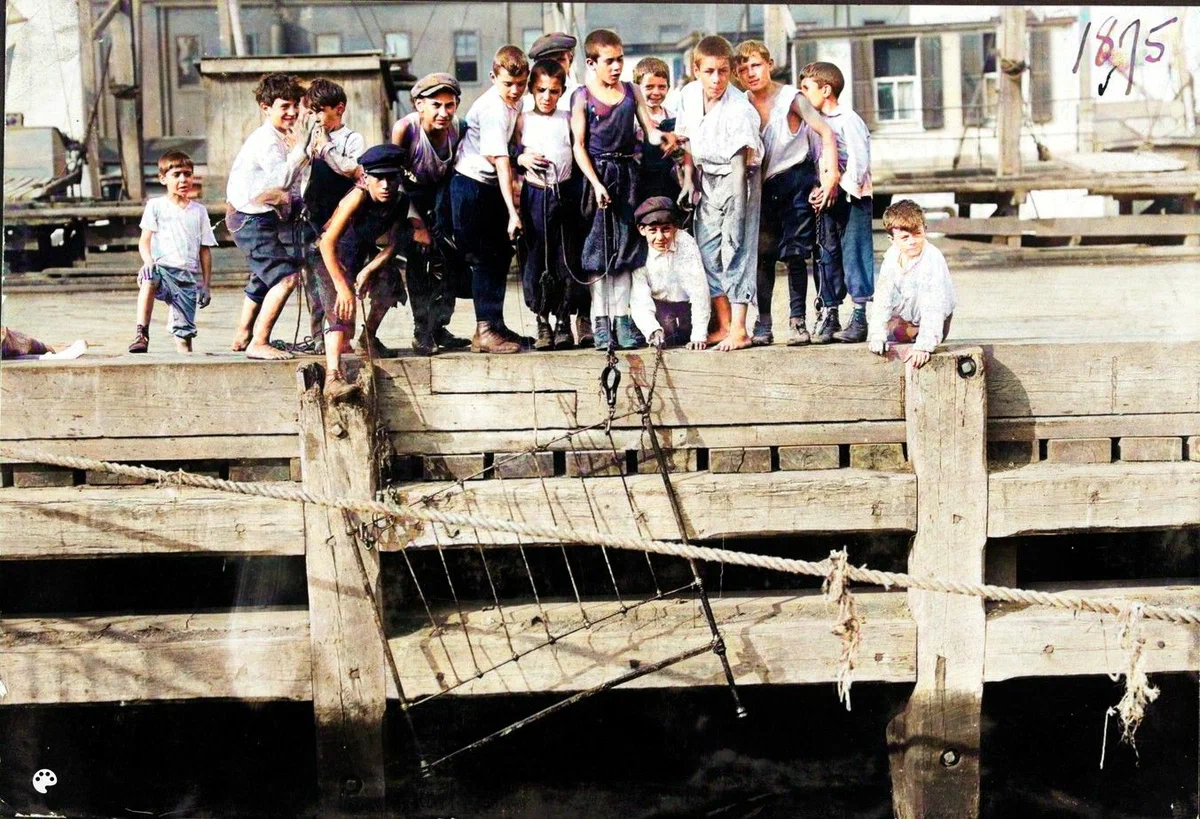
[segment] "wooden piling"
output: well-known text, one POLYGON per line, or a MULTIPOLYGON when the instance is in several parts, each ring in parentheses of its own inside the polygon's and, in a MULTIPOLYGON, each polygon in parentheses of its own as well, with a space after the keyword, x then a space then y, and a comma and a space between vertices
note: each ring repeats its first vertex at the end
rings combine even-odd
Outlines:
MULTIPOLYGON (((380 814, 384 805, 384 722, 386 706, 386 661, 372 606, 381 605, 378 552, 365 549, 354 533, 360 523, 354 514, 308 506, 304 510, 304 530, 312 660, 312 690, 317 739, 317 756, 320 814, 330 816, 380 814), (364 590, 363 566, 376 599, 371 601, 364 590)), ((330 404, 322 396, 323 367, 313 363, 296 371, 300 399, 299 422, 302 481, 306 489, 325 495, 373 498, 378 482, 374 461, 375 421, 369 372, 365 367, 359 376, 365 393, 358 401, 330 404)))
MULTIPOLYGON (((980 723, 984 673, 985 624, 983 599, 950 594, 909 590, 908 603, 917 627, 917 681, 906 708, 887 728, 895 815, 904 819, 923 817, 977 817, 980 798, 980 723)), ((968 348, 934 354, 923 369, 909 371, 906 381, 906 413, 909 454, 917 477, 917 528, 909 559, 909 573, 982 583, 987 530, 986 393, 982 349, 968 348)))

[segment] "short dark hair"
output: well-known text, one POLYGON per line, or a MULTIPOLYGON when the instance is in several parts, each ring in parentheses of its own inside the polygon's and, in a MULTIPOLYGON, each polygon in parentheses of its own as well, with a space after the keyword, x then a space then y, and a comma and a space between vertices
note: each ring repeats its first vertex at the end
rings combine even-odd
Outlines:
POLYGON ((663 78, 669 82, 671 81, 670 70, 664 61, 655 57, 647 57, 640 60, 634 68, 633 77, 635 84, 640 84, 646 76, 654 76, 663 78))
POLYGON ((914 200, 905 199, 893 203, 886 208, 883 214, 883 224, 886 232, 891 235, 894 230, 901 230, 911 233, 926 230, 926 219, 922 208, 914 200))
POLYGON ((194 163, 190 156, 182 150, 173 149, 165 152, 161 155, 158 161, 159 176, 164 176, 171 170, 175 168, 185 168, 190 171, 194 171, 194 163))
POLYGON ((818 86, 829 85, 834 99, 838 99, 845 86, 844 75, 835 64, 827 62, 813 62, 804 66, 800 73, 800 79, 812 79, 818 86))
POLYGON ((597 29, 587 35, 584 42, 584 53, 586 59, 598 59, 600 49, 606 47, 623 47, 622 40, 616 32, 608 29, 597 29))
POLYGON ((529 71, 529 64, 528 59, 524 52, 516 46, 509 44, 498 49, 493 58, 492 72, 497 75, 502 71, 506 71, 511 77, 516 78, 526 75, 529 71))
POLYGON ((733 67, 734 57, 734 51, 729 41, 719 35, 710 35, 701 39, 693 49, 693 65, 698 64, 701 59, 706 57, 721 58, 728 60, 731 68, 733 67))
POLYGON ((539 76, 544 76, 549 78, 556 79, 565 87, 566 81, 566 72, 562 65, 557 60, 544 58, 535 62, 530 71, 530 88, 532 89, 539 76))
POLYGON ((263 76, 254 90, 255 99, 259 104, 271 107, 277 98, 293 102, 299 102, 304 94, 304 90, 296 76, 282 73, 271 73, 263 76))
POLYGON ((334 108, 338 105, 347 103, 347 98, 344 88, 340 85, 330 80, 323 78, 316 78, 309 85, 304 97, 307 107, 313 111, 321 110, 327 107, 334 108))

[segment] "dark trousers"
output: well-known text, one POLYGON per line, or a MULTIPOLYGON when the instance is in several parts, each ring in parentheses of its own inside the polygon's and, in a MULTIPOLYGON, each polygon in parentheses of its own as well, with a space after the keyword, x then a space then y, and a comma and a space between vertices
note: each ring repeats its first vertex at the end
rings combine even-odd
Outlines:
POLYGON ((405 243, 406 270, 405 275, 406 285, 414 320, 414 332, 420 337, 424 334, 433 335, 448 326, 455 308, 459 279, 464 277, 465 262, 454 244, 446 240, 453 235, 452 212, 448 180, 434 189, 410 190, 410 199, 425 222, 433 241, 431 246, 424 246, 412 240, 411 230, 405 243))
POLYGON ((772 298, 776 274, 776 262, 782 259, 787 265, 789 289, 789 316, 794 319, 806 316, 807 284, 806 260, 813 256, 816 240, 816 215, 808 201, 809 193, 819 182, 815 166, 811 161, 806 161, 773 176, 763 183, 761 208, 757 282, 758 325, 770 327, 772 298))
POLYGON ((451 202, 455 241, 471 272, 471 288, 477 322, 502 323, 505 292, 507 276, 512 257, 512 250, 507 233, 507 209, 498 186, 484 184, 457 172, 450 183, 451 202))
POLYGON ((819 254, 822 284, 821 300, 828 306, 838 306, 846 297, 848 291, 855 305, 862 305, 873 298, 875 274, 872 232, 872 197, 854 198, 839 188, 835 202, 825 209, 821 217, 820 244, 819 254))
POLYGON ((522 190, 520 206, 523 226, 522 249, 522 286, 526 306, 540 317, 556 316, 564 320, 578 302, 577 290, 582 289, 573 277, 581 276, 578 246, 574 234, 577 226, 572 223, 579 211, 579 173, 554 188, 542 188, 527 181, 522 190))

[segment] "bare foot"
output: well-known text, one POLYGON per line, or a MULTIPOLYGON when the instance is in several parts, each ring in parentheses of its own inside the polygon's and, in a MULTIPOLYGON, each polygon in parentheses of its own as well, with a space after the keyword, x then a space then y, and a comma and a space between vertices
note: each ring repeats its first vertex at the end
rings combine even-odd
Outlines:
POLYGON ((232 351, 242 351, 247 350, 252 339, 252 330, 248 329, 239 329, 231 346, 232 351))
POLYGON ((707 342, 710 346, 719 344, 725 340, 730 334, 730 328, 726 327, 724 328, 719 328, 709 333, 707 342))
POLYGON ((719 351, 730 351, 747 348, 752 346, 752 339, 744 329, 732 329, 723 341, 716 345, 715 349, 719 351))
POLYGON ((262 360, 286 360, 294 358, 294 355, 290 352, 274 348, 268 344, 255 343, 245 348, 247 357, 251 359, 262 360))

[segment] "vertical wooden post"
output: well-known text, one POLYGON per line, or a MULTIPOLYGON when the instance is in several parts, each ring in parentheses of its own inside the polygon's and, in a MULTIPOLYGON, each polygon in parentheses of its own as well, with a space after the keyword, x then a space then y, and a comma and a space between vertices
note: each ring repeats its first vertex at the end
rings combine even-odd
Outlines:
POLYGON ((91 0, 76 0, 79 30, 81 83, 83 92, 82 101, 83 107, 82 111, 85 142, 85 162, 91 197, 99 198, 101 194, 98 124, 89 128, 90 117, 99 97, 96 86, 95 65, 95 42, 92 36, 93 18, 91 4, 91 0))
MULTIPOLYGON (((903 819, 923 817, 969 817, 978 816, 980 781, 980 727, 985 635, 984 604, 980 598, 910 590, 907 601, 917 626, 917 681, 906 708, 888 727, 894 813, 903 819)), ((917 529, 909 560, 909 573, 976 582, 983 580, 987 520, 986 397, 982 352, 978 347, 936 353, 922 369, 910 372, 906 379, 906 411, 909 452, 917 479, 917 529)))
MULTIPOLYGON (((316 725, 320 815, 358 815, 381 812, 384 805, 384 722, 386 706, 386 659, 371 607, 381 605, 378 552, 362 549, 353 533, 359 522, 355 515, 306 505, 304 512, 311 643, 313 700, 316 725), (363 574, 354 551, 358 549, 376 599, 371 600, 364 591, 363 574)), ((297 370, 302 479, 305 489, 324 495, 373 499, 378 482, 374 463, 375 422, 369 374, 364 369, 364 401, 329 405, 320 391, 324 376, 322 365, 312 364, 297 370)))
POLYGON ((122 10, 114 16, 109 28, 112 39, 112 49, 109 88, 115 99, 119 147, 125 191, 131 200, 139 202, 144 199, 145 191, 143 172, 143 153, 141 119, 141 92, 136 67, 138 55, 135 48, 134 20, 122 10))
MULTIPOLYGON (((1023 119, 1022 82, 1024 72, 1009 75, 1002 69, 998 72, 999 80, 998 144, 997 174, 1001 176, 1021 174, 1020 142, 1023 119)), ((1026 61, 1026 10, 1024 6, 1008 6, 1002 8, 1002 30, 998 48, 1000 61, 1009 60, 1014 64, 1026 61)))

